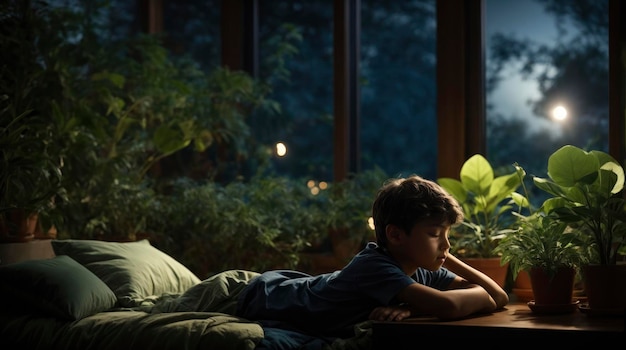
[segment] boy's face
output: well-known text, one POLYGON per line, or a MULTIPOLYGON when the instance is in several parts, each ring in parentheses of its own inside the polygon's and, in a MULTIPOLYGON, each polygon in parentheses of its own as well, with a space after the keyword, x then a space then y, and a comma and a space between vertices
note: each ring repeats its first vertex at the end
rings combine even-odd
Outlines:
POLYGON ((450 226, 434 222, 427 221, 416 224, 407 236, 403 231, 394 236, 393 243, 394 256, 409 274, 419 267, 433 271, 441 268, 446 258, 450 248, 450 243, 448 237, 450 230, 450 226))

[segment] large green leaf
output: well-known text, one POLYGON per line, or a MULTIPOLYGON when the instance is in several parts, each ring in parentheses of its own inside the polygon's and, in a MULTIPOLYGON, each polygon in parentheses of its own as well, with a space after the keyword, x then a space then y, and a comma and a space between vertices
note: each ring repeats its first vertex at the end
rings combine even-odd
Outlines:
POLYGON ((452 178, 439 178, 438 182, 447 192, 455 198, 458 202, 463 203, 467 200, 467 192, 460 181, 452 178))
POLYGON ((601 186, 605 188, 602 190, 608 190, 608 192, 603 192, 614 194, 619 193, 624 187, 624 183, 625 177, 623 168, 615 162, 610 161, 603 164, 600 170, 600 180, 601 186))
POLYGON ((488 161, 480 154, 475 154, 466 161, 462 167, 460 173, 460 179, 466 189, 478 196, 486 196, 489 194, 490 188, 494 178, 494 172, 488 161))
POLYGON ((593 154, 571 145, 565 145, 556 151, 549 157, 548 164, 548 175, 554 182, 562 186, 569 187, 573 186, 578 182, 583 181, 587 183, 594 178, 589 175, 597 173, 600 167, 599 159, 593 154))

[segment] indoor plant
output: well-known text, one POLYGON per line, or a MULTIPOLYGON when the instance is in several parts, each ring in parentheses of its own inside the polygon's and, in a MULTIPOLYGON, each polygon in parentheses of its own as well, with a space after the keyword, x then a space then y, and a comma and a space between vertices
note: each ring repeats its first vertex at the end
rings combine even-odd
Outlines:
POLYGON ((56 80, 49 75, 46 70, 50 61, 41 58, 40 52, 49 50, 53 51, 54 43, 49 47, 35 47, 40 38, 36 33, 50 31, 41 18, 45 10, 34 10, 29 6, 29 2, 16 2, 12 1, 2 5, 2 15, 0 19, 0 75, 0 153, 0 234, 4 240, 14 241, 28 240, 42 229, 45 233, 52 232, 55 222, 52 218, 51 209, 63 199, 64 194, 62 184, 62 160, 58 152, 58 133, 52 117, 52 102, 59 94, 61 90, 56 80))
POLYGON ((585 256, 582 252, 579 236, 569 230, 567 224, 541 212, 536 212, 526 216, 520 216, 520 225, 514 234, 508 235, 500 241, 496 251, 501 253, 502 263, 509 263, 511 272, 515 279, 520 272, 527 271, 529 275, 534 299, 528 304, 532 307, 538 304, 545 311, 572 311, 575 305, 572 301, 575 277, 581 264, 585 262, 585 256))
POLYGON ((551 154, 548 160, 548 178, 533 177, 533 182, 537 187, 551 195, 543 204, 542 210, 568 225, 579 234, 581 239, 589 241, 587 253, 590 263, 582 266, 584 288, 590 308, 598 310, 610 309, 623 311, 626 306, 626 265, 618 263, 618 257, 623 254, 626 235, 626 201, 623 196, 624 180, 624 171, 622 166, 607 153, 596 150, 587 151, 572 145, 565 145, 551 154), (600 279, 608 276, 606 282, 600 279), (603 292, 611 293, 606 296, 603 292))
POLYGON ((460 171, 460 180, 449 178, 440 178, 436 181, 459 202, 463 209, 465 217, 462 223, 454 227, 450 235, 451 251, 465 261, 489 274, 503 287, 506 279, 507 265, 501 266, 499 256, 495 249, 502 238, 514 230, 517 219, 512 214, 516 209, 520 210, 526 202, 523 195, 515 191, 521 186, 521 181, 516 171, 495 177, 493 167, 483 155, 476 154, 465 161, 460 171), (483 265, 478 265, 487 261, 495 269, 492 273, 483 265))
POLYGON ((47 215, 50 209, 54 207, 55 200, 63 196, 61 165, 60 159, 50 152, 46 135, 49 130, 48 126, 41 117, 32 111, 26 111, 15 116, 10 104, 6 105, 6 97, 2 102, 0 112, 0 239, 4 241, 25 241, 33 238, 38 231, 49 232, 55 225, 49 220, 47 215))
MULTIPOLYGON (((53 213, 60 238, 87 238, 113 240, 133 240, 137 234, 144 234, 154 193, 167 187, 167 180, 174 176, 215 177, 230 173, 240 159, 256 157, 260 152, 247 154, 248 127, 246 120, 251 111, 267 102, 265 87, 248 74, 219 67, 208 72, 184 58, 177 58, 169 53, 156 35, 114 36, 102 28, 103 22, 84 15, 80 6, 50 6, 45 2, 11 1, 1 5, 3 14, 0 18, 1 73, 0 96, 8 96, 3 104, 0 124, 9 123, 13 129, 21 128, 20 145, 2 144, 3 156, 24 160, 26 140, 41 149, 29 159, 47 160, 52 168, 38 166, 38 172, 60 183, 66 191, 67 200, 57 201, 53 213), (205 163, 199 165, 189 159, 198 155, 205 163), (62 161, 62 178, 52 178, 57 176, 62 161), (21 113, 27 114, 20 119, 16 117, 21 113)), ((43 178, 37 181, 38 188, 49 186, 43 178)), ((94 11, 105 3, 85 6, 94 11)), ((29 180, 12 176, 12 182, 29 180)), ((11 185, 12 194, 21 187, 11 185)), ((13 169, 3 166, 2 172, 13 169)))

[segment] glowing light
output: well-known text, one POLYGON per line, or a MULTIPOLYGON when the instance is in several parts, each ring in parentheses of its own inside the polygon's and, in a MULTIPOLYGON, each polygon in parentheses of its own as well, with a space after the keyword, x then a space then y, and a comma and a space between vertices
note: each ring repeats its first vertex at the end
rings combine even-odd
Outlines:
POLYGON ((287 152, 287 148, 285 144, 281 142, 278 142, 276 145, 276 154, 280 157, 281 157, 285 156, 287 152))
POLYGON ((315 180, 308 180, 307 182, 307 186, 312 194, 315 195, 319 194, 319 192, 328 188, 328 183, 321 180, 318 184, 315 180))
POLYGON ((552 117, 556 120, 561 121, 566 119, 567 117, 568 112, 566 108, 563 106, 559 105, 552 110, 552 117))

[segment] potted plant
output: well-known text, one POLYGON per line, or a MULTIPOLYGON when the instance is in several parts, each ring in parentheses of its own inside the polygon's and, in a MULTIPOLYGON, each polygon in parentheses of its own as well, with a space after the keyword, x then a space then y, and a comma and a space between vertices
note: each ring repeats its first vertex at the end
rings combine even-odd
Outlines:
MULTIPOLYGON (((265 86, 244 72, 219 67, 208 72, 182 58, 178 59, 170 55, 157 36, 141 34, 125 37, 104 35, 99 21, 82 14, 80 6, 49 6, 46 2, 10 1, 2 5, 3 14, 0 18, 1 73, 0 96, 7 96, 2 105, 1 127, 10 125, 13 141, 4 143, 0 151, 5 158, 1 171, 6 173, 17 168, 6 166, 7 156, 39 167, 30 174, 9 177, 12 184, 2 187, 2 195, 17 195, 18 190, 31 191, 25 183, 35 181, 38 189, 50 186, 47 180, 60 182, 66 192, 67 200, 57 201, 53 211, 46 213, 55 216, 60 238, 83 238, 113 240, 132 240, 136 235, 144 233, 154 192, 159 191, 168 177, 193 175, 207 177, 230 173, 233 163, 245 157, 267 157, 260 152, 247 154, 248 149, 243 149, 250 134, 246 119, 254 111, 269 102, 265 86), (199 154, 214 167, 208 169, 188 159, 199 154), (39 148, 37 154, 26 157, 26 144, 39 148), (36 172, 45 177, 33 181, 36 172), (63 175, 58 171, 62 162, 63 175)), ((98 6, 88 9, 97 12, 98 6)))
POLYGON ((460 171, 459 180, 451 178, 440 178, 436 181, 459 202, 463 209, 465 217, 462 223, 453 228, 450 236, 452 252, 471 265, 486 273, 502 286, 505 284, 508 266, 500 264, 500 255, 495 249, 500 241, 508 234, 513 231, 517 220, 512 214, 516 209, 521 210, 525 202, 524 196, 515 191, 521 186, 521 181, 516 171, 498 176, 495 176, 492 166, 484 156, 477 154, 466 160, 460 171))
POLYGON ((54 204, 54 198, 58 195, 62 195, 61 178, 61 164, 59 159, 48 152, 45 135, 47 129, 45 123, 41 121, 40 117, 28 111, 13 118, 9 116, 10 108, 4 106, 0 111, 0 235, 3 241, 24 241, 32 239, 37 231, 43 229, 47 231, 51 228, 50 224, 40 227, 41 223, 39 217, 44 218, 48 211, 54 204))
POLYGON ((600 312, 605 310, 623 313, 626 306, 626 265, 618 263, 618 257, 623 256, 626 237, 626 201, 623 196, 624 180, 624 171, 622 166, 607 153, 596 150, 587 151, 572 145, 565 145, 554 152, 548 159, 548 178, 534 177, 533 182, 537 187, 551 195, 543 204, 542 210, 570 226, 584 240, 588 242, 586 253, 590 263, 582 265, 584 291, 588 299, 588 308, 600 312))
POLYGON ((576 303, 572 301, 575 279, 579 268, 585 261, 578 235, 568 229, 568 225, 542 212, 536 212, 526 216, 520 216, 520 225, 514 234, 508 235, 500 241, 496 251, 502 254, 502 263, 509 263, 514 280, 520 272, 528 272, 534 299, 529 302, 529 306, 536 312, 566 312, 575 310, 576 303))
POLYGON ((0 19, 0 62, 0 123, 0 235, 4 241, 22 241, 32 239, 38 231, 52 232, 54 225, 51 210, 63 197, 62 178, 62 161, 57 151, 57 131, 51 116, 52 110, 51 102, 58 94, 60 90, 55 80, 47 74, 47 61, 43 60, 34 44, 39 38, 35 33, 45 27, 39 17, 44 11, 33 11, 26 2, 16 2, 12 1, 2 5, 3 15, 0 19))

